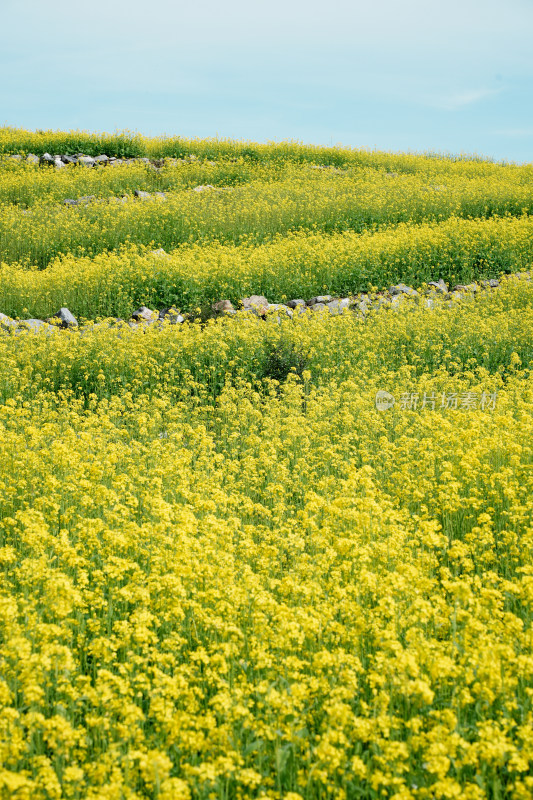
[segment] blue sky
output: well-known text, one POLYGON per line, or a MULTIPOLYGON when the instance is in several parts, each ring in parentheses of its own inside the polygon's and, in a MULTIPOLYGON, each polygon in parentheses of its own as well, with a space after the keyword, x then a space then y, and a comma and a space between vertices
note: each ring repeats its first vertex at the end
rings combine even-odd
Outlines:
POLYGON ((190 137, 226 137, 253 141, 288 140, 399 151, 473 153, 507 161, 533 162, 533 0, 367 0, 274 0, 267 2, 248 0, 197 0, 194 5, 177 0, 94 0, 83 4, 74 0, 0 0, 0 124, 29 128, 80 129, 96 131, 133 130, 151 135, 168 134, 190 137))

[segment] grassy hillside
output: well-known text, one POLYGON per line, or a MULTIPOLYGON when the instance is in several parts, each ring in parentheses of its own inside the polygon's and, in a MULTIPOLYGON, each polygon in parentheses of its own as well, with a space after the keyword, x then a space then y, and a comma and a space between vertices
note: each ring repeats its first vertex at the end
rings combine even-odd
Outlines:
POLYGON ((0 313, 45 318, 65 305, 82 320, 130 316, 134 308, 176 306, 184 312, 257 293, 275 303, 322 294, 348 296, 402 282, 415 287, 441 278, 449 285, 499 277, 500 287, 459 296, 434 292, 428 305, 422 293, 364 315, 354 312, 255 316, 242 310, 230 317, 150 326, 103 323, 38 334, 0 325, 0 800, 226 800, 527 799, 533 794, 533 318, 531 169, 481 161, 281 145, 5 130, 0 132, 0 313), (150 158, 112 166, 49 166, 26 163, 28 152, 150 158), (393 394, 393 407, 378 410, 376 393, 393 394), (63 200, 95 196, 72 207, 63 200))

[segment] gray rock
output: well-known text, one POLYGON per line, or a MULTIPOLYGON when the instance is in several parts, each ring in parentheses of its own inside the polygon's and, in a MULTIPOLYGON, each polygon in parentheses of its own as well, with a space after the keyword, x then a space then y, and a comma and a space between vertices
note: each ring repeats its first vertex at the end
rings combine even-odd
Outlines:
POLYGON ((169 257, 169 255, 163 248, 159 248, 159 249, 151 251, 151 254, 160 257, 169 257))
POLYGON ((157 313, 149 309, 145 306, 141 306, 140 308, 133 312, 132 317, 135 321, 139 322, 140 321, 153 320, 157 313))
POLYGON ((90 156, 78 155, 78 162, 80 165, 87 166, 94 166, 95 160, 92 156, 90 156))
POLYGON ((362 298, 355 301, 354 305, 356 309, 364 315, 366 315, 372 305, 372 300, 366 296, 362 298))
POLYGON ((243 299, 243 305, 245 309, 254 310, 256 313, 265 314, 268 308, 269 304, 268 300, 264 296, 252 295, 243 299))
POLYGON ((78 326, 77 320, 67 307, 62 307, 57 313, 52 316, 60 321, 60 327, 65 328, 73 328, 78 326))
POLYGON ((181 315, 177 309, 172 307, 170 308, 161 310, 159 313, 159 320, 163 321, 167 321, 171 324, 180 324, 184 322, 185 318, 181 315))
POLYGON ((123 164, 124 162, 123 160, 118 158, 113 158, 115 159, 110 159, 108 162, 108 166, 118 166, 123 164))
POLYGON ((62 161, 60 157, 56 157, 54 160, 54 165, 56 169, 61 169, 66 167, 66 164, 62 161))
POLYGON ((17 327, 17 322, 13 320, 5 314, 0 313, 0 328, 6 330, 17 327))
POLYGON ((343 298, 330 301, 327 306, 331 313, 336 315, 344 312, 348 310, 351 306, 352 302, 350 298, 343 298))
POLYGON ((459 300, 460 302, 463 298, 463 292, 458 290, 454 290, 447 295, 445 299, 447 300, 450 306, 456 305, 459 300))
POLYGON ((474 292, 478 291, 479 287, 474 283, 472 283, 467 285, 459 284, 454 287, 452 291, 455 292, 474 292))
POLYGON ((391 297, 381 296, 376 299, 376 300, 373 304, 375 308, 379 308, 378 309, 383 307, 387 308, 391 307, 392 301, 391 297))
POLYGON ((166 193, 162 192, 155 192, 153 196, 158 197, 164 200, 166 200, 166 193))
POLYGON ((20 161, 22 160, 22 156, 19 154, 12 154, 14 155, 10 155, 9 157, 11 160, 20 161))
POLYGON ((77 157, 68 155, 63 155, 62 154, 61 159, 65 164, 76 164, 79 162, 78 161, 77 157))
POLYGON ((434 299, 432 297, 428 297, 424 299, 424 306, 427 308, 433 308, 435 303, 434 299))
POLYGON ((307 306, 313 306, 316 304, 326 304, 332 301, 333 297, 330 295, 325 295, 323 296, 319 296, 313 297, 307 301, 307 306))
POLYGON ((152 195, 148 192, 141 190, 136 189, 134 192, 135 197, 140 198, 138 199, 145 200, 150 199, 152 195))
POLYGON ((325 309, 327 307, 325 303, 320 302, 316 302, 312 304, 314 305, 308 306, 313 311, 321 311, 325 309))
POLYGON ((96 201, 97 197, 93 195, 91 196, 85 196, 75 199, 66 199, 62 202, 66 205, 71 206, 78 206, 82 205, 87 206, 91 202, 96 201))
POLYGON ((26 162, 30 164, 34 164, 36 165, 40 163, 40 160, 38 156, 30 153, 26 158, 26 162))
POLYGON ((292 299, 287 302, 287 306, 290 308, 295 309, 299 306, 306 306, 306 304, 305 300, 301 299, 292 299))
POLYGON ((105 154, 101 154, 94 158, 94 162, 97 163, 106 163, 109 161, 109 157, 105 154))
POLYGON ((497 288, 499 285, 499 281, 496 279, 490 279, 485 283, 487 284, 489 288, 497 288))
POLYGON ((411 296, 417 296, 418 292, 413 288, 408 286, 403 283, 400 283, 396 285, 389 288, 390 294, 392 295, 405 294, 411 296))
POLYGON ((35 333, 43 331, 49 331, 53 330, 53 326, 39 319, 32 318, 20 321, 19 328, 28 330, 35 333))
POLYGON ((439 293, 446 294, 448 291, 448 287, 441 277, 438 282, 433 282, 435 281, 428 282, 428 286, 432 288, 439 293))
POLYGON ((212 304, 212 310, 217 314, 231 313, 235 313, 234 307, 230 301, 226 299, 216 302, 212 304))
POLYGON ((54 157, 50 154, 48 153, 44 153, 40 158, 40 163, 43 164, 52 165, 56 162, 55 161, 54 157))
POLYGON ((282 312, 291 319, 293 316, 293 310, 284 304, 268 304, 267 308, 268 312, 282 312))
POLYGON ((202 192, 208 190, 213 190, 216 188, 212 185, 198 185, 200 186, 193 187, 192 191, 198 192, 202 192))

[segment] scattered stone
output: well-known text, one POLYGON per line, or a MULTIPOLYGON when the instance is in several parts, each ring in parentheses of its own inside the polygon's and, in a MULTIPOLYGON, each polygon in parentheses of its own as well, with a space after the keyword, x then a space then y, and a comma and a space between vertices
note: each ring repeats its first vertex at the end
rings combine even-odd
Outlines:
POLYGON ((14 154, 9 156, 9 158, 12 160, 18 161, 22 160, 22 156, 19 154, 14 154))
POLYGON ((297 317, 298 316, 306 315, 311 313, 312 309, 312 307, 308 307, 307 304, 303 304, 305 305, 298 305, 293 309, 293 313, 295 313, 297 317))
POLYGON ((355 301, 354 305, 356 309, 364 315, 366 315, 369 309, 372 304, 372 300, 366 295, 360 299, 355 301))
POLYGON ((311 305, 312 306, 307 306, 313 311, 320 311, 326 308, 327 307, 325 303, 321 302, 316 302, 311 305))
POLYGON ((453 292, 474 292, 478 291, 479 287, 474 283, 470 283, 472 284, 464 285, 460 284, 455 286, 453 289, 453 292))
POLYGON ((198 192, 202 192, 208 190, 213 190, 216 188, 212 185, 200 185, 193 188, 192 191, 198 192))
POLYGON ((325 305, 333 300, 333 297, 330 295, 326 295, 320 296, 313 297, 307 301, 307 306, 313 306, 317 304, 321 304, 325 305))
POLYGON ((77 320, 67 307, 63 307, 55 314, 53 316, 54 319, 58 319, 60 322, 60 327, 65 328, 74 328, 79 326, 77 320))
POLYGON ((159 312, 159 320, 163 321, 167 321, 171 324, 180 324, 185 321, 185 317, 180 314, 178 310, 173 307, 164 309, 159 312))
POLYGON ((37 155, 33 154, 30 153, 26 158, 26 163, 38 165, 40 163, 40 159, 37 155))
POLYGON ((133 312, 132 317, 136 322, 145 321, 149 321, 154 320, 156 313, 145 306, 141 306, 140 308, 133 312))
POLYGON ((216 302, 212 304, 212 309, 215 314, 235 314, 236 312, 233 305, 228 299, 216 302))
POLYGON ((68 155, 64 155, 60 157, 64 164, 76 164, 79 162, 78 161, 77 157, 68 155))
POLYGON ((252 295, 251 296, 243 299, 242 302, 245 309, 253 311, 256 314, 260 316, 264 316, 268 310, 269 302, 264 296, 252 295))
POLYGON ((0 313, 0 327, 6 330, 17 327, 17 322, 13 320, 5 314, 0 313))
POLYGON ((94 166, 95 160, 94 158, 90 156, 78 155, 78 163, 84 166, 94 166))
POLYGON ((155 192, 153 196, 158 197, 164 200, 166 200, 166 193, 162 192, 155 192))
POLYGON ((388 297, 384 296, 379 296, 376 300, 374 304, 374 307, 378 309, 384 307, 390 307, 392 303, 392 299, 388 297))
POLYGON ((417 296, 418 292, 413 288, 408 286, 403 283, 396 284, 398 285, 390 287, 390 295, 406 294, 410 296, 417 296))
POLYGON ((63 201, 64 205, 67 205, 73 207, 82 205, 87 206, 91 202, 96 201, 96 196, 92 195, 90 196, 86 196, 75 199, 68 198, 63 201))
POLYGON ((301 299, 295 299, 289 300, 286 305, 290 308, 295 309, 298 307, 306 306, 306 301, 300 298, 301 299))
POLYGON ((40 162, 41 164, 52 165, 55 163, 55 159, 52 155, 48 153, 44 153, 40 158, 40 162))
POLYGON ((136 189, 134 192, 135 197, 136 197, 142 200, 146 200, 151 198, 151 193, 144 191, 136 189))
POLYGON ((101 163, 105 164, 109 161, 109 157, 105 154, 101 154, 94 158, 94 163, 101 163))
POLYGON ((287 316, 291 318, 293 317, 293 310, 284 304, 271 304, 269 303, 267 308, 268 312, 283 312, 287 316))
POLYGON ((19 327, 33 332, 35 333, 48 330, 52 330, 53 326, 39 319, 31 318, 29 319, 23 320, 19 323, 19 327))
POLYGON ((160 257, 169 257, 169 255, 163 248, 159 248, 159 249, 151 251, 151 254, 160 257))
POLYGON ((445 299, 447 300, 450 306, 455 305, 454 301, 458 301, 462 300, 463 296, 462 292, 458 290, 454 290, 448 294, 445 299))
POLYGON ((352 304, 351 298, 342 298, 340 299, 332 300, 326 305, 331 313, 336 315, 342 313, 349 309, 352 304))
POLYGON ((438 282, 430 281, 427 285, 432 288, 439 293, 446 294, 448 293, 448 288, 446 284, 442 278, 438 282))
POLYGON ((499 281, 495 279, 488 279, 490 280, 482 281, 482 285, 486 288, 497 288, 499 285, 499 281))

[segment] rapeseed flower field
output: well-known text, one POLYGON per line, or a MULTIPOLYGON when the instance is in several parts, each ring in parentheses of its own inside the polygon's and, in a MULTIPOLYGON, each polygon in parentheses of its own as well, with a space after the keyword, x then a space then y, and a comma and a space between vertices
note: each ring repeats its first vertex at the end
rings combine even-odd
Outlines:
POLYGON ((526 272, 531 269, 531 169, 479 161, 278 145, 3 129, 0 135, 0 312, 13 317, 48 317, 65 305, 84 323, 79 328, 40 333, 0 328, 0 800, 353 800, 529 800, 533 795, 533 284, 526 272), (399 281, 419 287, 442 277, 449 285, 499 277, 499 288, 426 305, 417 296, 370 313, 250 314, 243 310, 216 320, 191 313, 221 299, 263 292, 271 302, 328 293, 338 295, 377 290, 399 281), (113 167, 27 165, 25 156, 46 151, 114 155, 138 160, 113 167), (133 327, 108 319, 128 316, 138 304, 175 307, 191 315, 180 325, 133 327), (62 200, 90 194, 97 200, 73 209, 62 200), (166 198, 134 199, 134 190, 167 192, 166 198), (377 408, 379 391, 396 398, 391 408, 377 408), (141 158, 177 160, 151 169, 141 158), (216 189, 192 194, 196 184, 216 189))

